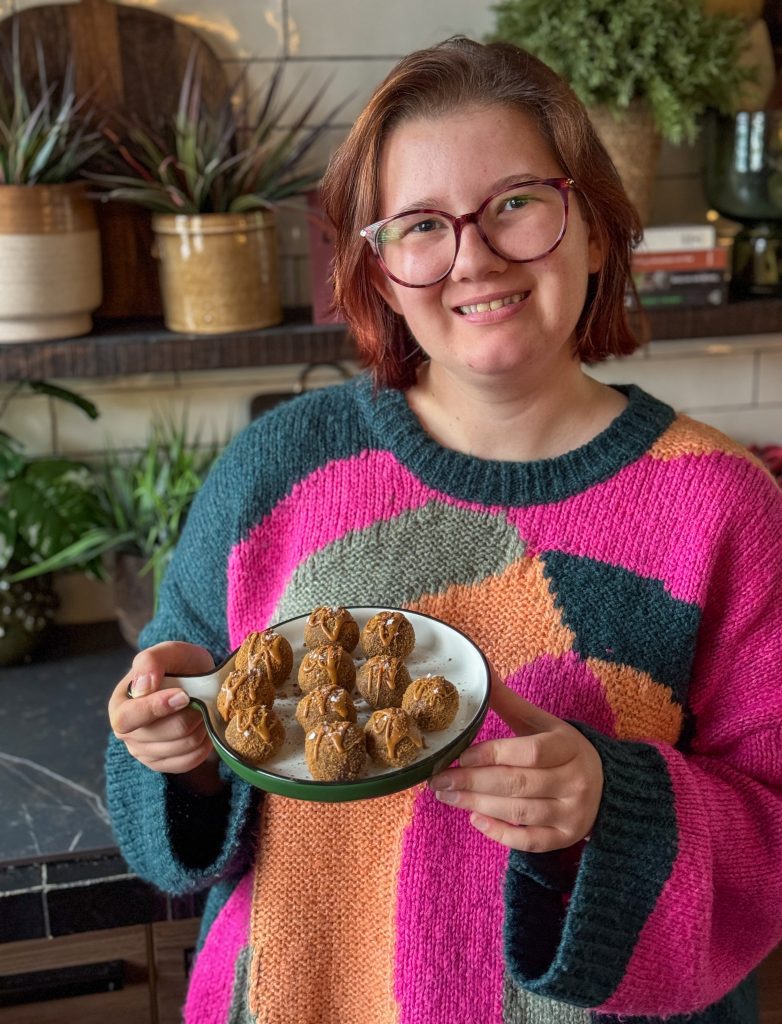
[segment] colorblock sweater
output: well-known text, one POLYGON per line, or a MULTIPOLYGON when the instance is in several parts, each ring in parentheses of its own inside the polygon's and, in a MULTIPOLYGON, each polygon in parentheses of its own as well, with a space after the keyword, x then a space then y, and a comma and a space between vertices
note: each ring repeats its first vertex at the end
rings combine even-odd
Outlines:
MULTIPOLYGON (((163 587, 159 613, 141 637, 145 645, 172 638, 202 644, 220 660, 250 632, 325 604, 406 606, 450 622, 476 641, 511 688, 582 730, 603 759, 604 795, 591 839, 575 848, 544 854, 513 853, 474 830, 465 811, 439 803, 425 785, 375 800, 325 805, 260 794, 223 768, 226 792, 210 799, 189 796, 171 779, 145 769, 112 738, 107 757, 107 791, 118 840, 131 868, 174 894, 211 887, 185 1013, 187 1024, 556 1024, 667 1018, 697 1024, 745 1024, 757 1019, 751 972, 782 937, 782 689, 780 685, 782 492, 743 448, 631 386, 625 411, 591 442, 559 458, 527 463, 485 461, 441 447, 423 431, 400 391, 373 389, 363 378, 297 398, 250 425, 229 446, 199 494, 163 587)), ((478 740, 511 734, 490 710, 478 740)))

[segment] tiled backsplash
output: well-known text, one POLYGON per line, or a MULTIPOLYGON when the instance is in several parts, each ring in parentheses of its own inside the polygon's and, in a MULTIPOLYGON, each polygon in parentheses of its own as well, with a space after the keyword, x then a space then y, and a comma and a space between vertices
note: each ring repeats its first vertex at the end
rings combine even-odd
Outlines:
MULTIPOLYGON (((317 165, 324 165, 377 84, 383 79, 397 58, 409 51, 459 33, 481 39, 492 29, 493 21, 490 2, 474 0, 397 0, 393 4, 375 0, 124 0, 180 20, 199 32, 224 62, 227 81, 233 82, 246 65, 248 88, 262 84, 277 58, 285 62, 284 88, 292 89, 305 80, 297 103, 301 104, 328 84, 317 112, 324 113, 348 97, 333 129, 320 140, 315 157, 317 165)), ((662 147, 651 222, 673 222, 701 217, 706 209, 700 175, 701 147, 662 147)), ((285 306, 308 305, 311 293, 307 258, 307 224, 303 213, 287 211, 280 216, 283 298, 285 306)), ((0 16, 28 7, 41 6, 38 0, 0 0, 0 16)), ((298 109, 292 104, 290 116, 298 109)))
MULTIPOLYGON (((278 57, 285 61, 285 87, 292 88, 304 78, 303 97, 329 83, 322 102, 323 111, 350 95, 335 127, 321 141, 318 159, 325 162, 374 88, 401 54, 459 32, 481 38, 492 26, 491 4, 482 0, 399 0, 392 4, 370 0, 137 0, 138 4, 185 22, 202 34, 224 61, 227 79, 232 81, 246 64, 250 86, 261 83, 278 57)), ((191 424, 200 425, 205 436, 227 437, 248 419, 250 400, 257 393, 291 390, 300 368, 284 367, 253 371, 243 370, 66 383, 95 400, 103 415, 93 424, 73 409, 53 406, 44 398, 20 396, 11 403, 3 422, 34 451, 92 452, 102 448, 108 438, 118 446, 133 445, 142 439, 153 411, 173 412, 189 407, 191 424)), ((634 380, 661 397, 747 442, 782 442, 782 333, 774 336, 654 344, 632 359, 595 368, 594 375, 605 380, 634 380)), ((664 146, 659 165, 651 222, 662 223, 700 218, 706 210, 700 175, 701 150, 697 144, 691 147, 664 146)), ((307 219, 301 214, 285 210, 280 216, 284 302, 291 306, 308 304, 310 298, 307 219)), ((35 0, 0 0, 0 17, 13 10, 36 5, 35 0)), ((331 379, 325 370, 320 382, 331 379)))

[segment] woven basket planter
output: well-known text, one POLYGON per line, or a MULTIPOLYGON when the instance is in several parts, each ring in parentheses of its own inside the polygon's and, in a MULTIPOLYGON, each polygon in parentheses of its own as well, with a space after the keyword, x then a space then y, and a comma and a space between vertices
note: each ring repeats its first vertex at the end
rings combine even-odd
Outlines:
POLYGON ((613 161, 628 195, 636 207, 644 225, 648 223, 651 209, 657 164, 662 144, 662 137, 653 120, 650 110, 644 103, 634 101, 620 120, 605 108, 595 107, 589 109, 591 121, 613 161))

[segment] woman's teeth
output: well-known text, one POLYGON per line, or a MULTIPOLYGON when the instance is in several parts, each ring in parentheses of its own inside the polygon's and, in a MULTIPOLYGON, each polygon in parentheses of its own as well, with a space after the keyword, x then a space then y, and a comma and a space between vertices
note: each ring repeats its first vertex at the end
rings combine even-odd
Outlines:
POLYGON ((526 293, 518 293, 502 299, 494 300, 490 302, 461 306, 457 307, 461 314, 479 313, 497 310, 505 306, 520 302, 526 293))

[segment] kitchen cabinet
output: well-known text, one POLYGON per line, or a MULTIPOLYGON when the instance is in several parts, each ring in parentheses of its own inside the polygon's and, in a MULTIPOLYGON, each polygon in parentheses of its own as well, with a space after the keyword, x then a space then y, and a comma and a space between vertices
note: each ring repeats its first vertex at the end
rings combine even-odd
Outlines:
POLYGON ((109 1020, 117 1024, 179 1024, 189 968, 198 928, 198 919, 96 931, 57 938, 3 944, 0 948, 0 974, 26 982, 25 1002, 2 1007, 7 995, 0 985, 0 1024, 60 1024, 64 1021, 78 1021, 82 1024, 104 1024, 109 1020))

